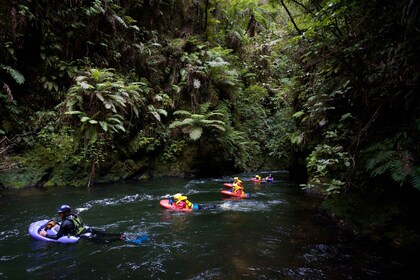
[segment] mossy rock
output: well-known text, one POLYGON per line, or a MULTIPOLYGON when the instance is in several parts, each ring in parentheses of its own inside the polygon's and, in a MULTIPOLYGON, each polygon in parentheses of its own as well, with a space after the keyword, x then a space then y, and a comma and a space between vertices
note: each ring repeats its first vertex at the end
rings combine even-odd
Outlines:
POLYGON ((48 175, 48 171, 44 170, 28 169, 13 169, 9 170, 0 172, 0 186, 6 189, 18 189, 31 187, 40 186, 42 181, 44 177, 48 175))
POLYGON ((65 165, 61 166, 54 168, 44 186, 47 187, 63 186, 86 187, 89 179, 89 175, 86 171, 78 170, 73 170, 70 166, 65 165))
POLYGON ((97 177, 95 182, 100 183, 104 183, 115 182, 123 180, 132 179, 137 176, 143 174, 145 170, 149 169, 149 164, 145 161, 135 161, 130 159, 125 161, 117 161, 111 168, 108 172, 103 175, 97 177))

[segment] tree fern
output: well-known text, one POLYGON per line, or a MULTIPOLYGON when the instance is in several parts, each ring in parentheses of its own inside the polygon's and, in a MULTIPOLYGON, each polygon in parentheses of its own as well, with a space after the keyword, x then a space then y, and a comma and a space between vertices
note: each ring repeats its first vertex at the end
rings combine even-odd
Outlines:
POLYGON ((419 180, 420 182, 420 176, 418 172, 418 167, 414 166, 413 159, 409 151, 403 150, 405 151, 385 150, 385 145, 374 145, 367 150, 371 151, 374 150, 373 154, 367 162, 366 166, 372 177, 380 175, 389 173, 389 174, 393 180, 401 185, 405 182, 409 182, 414 188, 420 189, 419 180))
POLYGON ((204 129, 213 128, 217 129, 219 131, 224 132, 226 124, 222 121, 214 118, 220 118, 225 116, 219 112, 213 112, 205 113, 209 108, 208 104, 204 103, 199 109, 200 112, 203 112, 203 114, 192 113, 184 110, 175 111, 173 115, 185 118, 182 120, 176 120, 172 122, 169 126, 170 129, 175 129, 181 127, 183 133, 189 134, 190 140, 198 140, 202 136, 204 129))
POLYGON ((15 81, 18 84, 23 84, 25 82, 25 78, 24 77, 19 71, 8 66, 7 66, 0 64, 0 69, 2 69, 6 71, 15 81))
POLYGON ((397 158, 397 152, 393 151, 379 151, 372 157, 368 160, 367 165, 367 169, 371 172, 371 176, 375 176, 380 175, 392 169, 397 165, 398 165, 397 158))
POLYGON ((415 187, 416 189, 420 190, 420 167, 415 167, 412 172, 411 175, 410 181, 411 185, 415 187))

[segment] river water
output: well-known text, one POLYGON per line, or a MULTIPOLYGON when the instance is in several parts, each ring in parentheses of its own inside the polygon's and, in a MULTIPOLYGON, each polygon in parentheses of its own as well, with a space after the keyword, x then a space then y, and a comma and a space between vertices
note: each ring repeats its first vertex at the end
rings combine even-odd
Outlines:
POLYGON ((250 175, 240 176, 251 198, 239 200, 225 200, 220 193, 224 182, 229 182, 232 178, 219 178, 196 180, 173 178, 154 179, 145 181, 102 185, 89 190, 72 188, 30 189, 15 191, 4 190, 0 192, 0 279, 123 279, 127 278, 142 279, 410 279, 410 274, 396 256, 377 248, 355 241, 318 212, 319 201, 315 198, 304 194, 295 183, 287 180, 287 173, 275 172, 275 182, 256 184, 249 182, 250 175), (34 240, 27 232, 31 222, 54 217, 56 208, 63 203, 69 204, 78 211, 85 223, 92 227, 103 231, 143 237, 144 241, 138 244, 121 241, 103 244, 81 239, 75 244, 64 244, 34 240), (166 194, 185 193, 192 202, 201 204, 209 209, 191 213, 180 213, 162 209, 158 203, 166 194))

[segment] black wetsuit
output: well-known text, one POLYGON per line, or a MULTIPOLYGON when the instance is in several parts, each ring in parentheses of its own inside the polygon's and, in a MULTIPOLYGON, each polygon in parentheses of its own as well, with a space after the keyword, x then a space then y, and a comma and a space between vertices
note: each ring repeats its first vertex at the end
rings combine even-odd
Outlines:
POLYGON ((74 214, 70 214, 64 217, 60 225, 60 229, 56 235, 47 234, 46 237, 52 239, 58 239, 63 236, 70 235, 75 236, 79 236, 83 238, 86 238, 99 243, 109 243, 115 241, 121 240, 124 238, 122 234, 116 233, 108 233, 100 231, 90 228, 84 228, 83 224, 78 216, 74 214), (77 229, 74 221, 76 220, 81 223, 77 229), (76 233, 79 232, 79 235, 76 233))
MULTIPOLYGON (((47 234, 46 237, 52 239, 56 239, 54 240, 61 238, 62 236, 71 235, 75 236, 76 234, 76 230, 77 230, 74 223, 70 220, 68 219, 69 215, 65 217, 64 217, 60 225, 60 228, 56 235, 51 234, 47 234)), ((73 214, 69 214, 74 216, 76 216, 73 214)))

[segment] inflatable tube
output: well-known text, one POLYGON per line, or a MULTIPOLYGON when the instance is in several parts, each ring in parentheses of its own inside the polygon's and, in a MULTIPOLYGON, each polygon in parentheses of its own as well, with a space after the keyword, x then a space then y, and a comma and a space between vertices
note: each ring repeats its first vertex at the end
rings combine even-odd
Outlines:
MULTIPOLYGON (((44 241, 50 242, 69 243, 76 243, 80 238, 81 237, 71 236, 64 236, 58 239, 51 239, 43 236, 39 234, 39 231, 51 220, 41 220, 30 224, 29 229, 29 233, 34 239, 44 241)), ((48 229, 47 232, 49 234, 56 234, 57 232, 52 228, 53 229, 48 229)))
POLYGON ((177 211, 186 212, 190 212, 198 210, 198 204, 193 204, 193 208, 183 208, 181 209, 177 207, 176 206, 173 202, 173 204, 170 204, 168 199, 165 199, 160 201, 160 204, 163 208, 172 210, 177 211))
POLYGON ((250 196, 246 193, 242 193, 241 195, 239 195, 236 193, 234 193, 228 190, 224 190, 220 191, 221 194, 232 197, 247 198, 250 196))
POLYGON ((262 179, 251 178, 251 180, 250 178, 251 182, 258 183, 262 182, 264 180, 262 179))
POLYGON ((234 187, 233 186, 233 184, 231 183, 224 183, 224 186, 230 188, 234 187))

